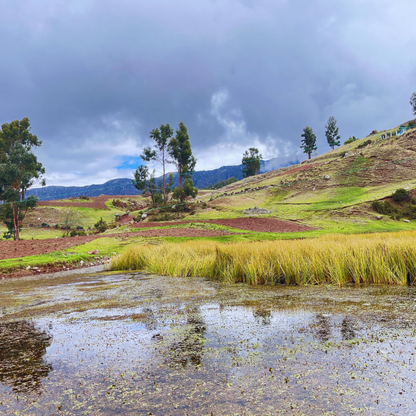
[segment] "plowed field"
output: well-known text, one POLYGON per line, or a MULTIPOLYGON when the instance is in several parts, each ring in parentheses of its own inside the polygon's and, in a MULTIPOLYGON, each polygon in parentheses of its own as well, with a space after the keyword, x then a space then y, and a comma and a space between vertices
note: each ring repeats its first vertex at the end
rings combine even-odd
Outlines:
POLYGON ((290 221, 284 221, 271 218, 247 217, 245 218, 222 219, 212 220, 208 220, 160 222, 145 222, 132 225, 132 227, 139 228, 149 228, 165 226, 170 226, 193 222, 194 223, 212 223, 226 226, 239 229, 260 232, 292 232, 309 231, 315 229, 304 225, 290 221))

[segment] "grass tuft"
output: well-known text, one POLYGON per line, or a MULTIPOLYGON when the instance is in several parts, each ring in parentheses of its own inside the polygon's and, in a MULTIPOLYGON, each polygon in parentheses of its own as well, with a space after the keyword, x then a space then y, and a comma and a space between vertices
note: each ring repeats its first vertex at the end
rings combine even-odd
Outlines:
POLYGON ((175 244, 166 243, 159 245, 137 245, 128 247, 123 253, 112 261, 112 270, 143 270, 160 275, 175 276, 202 276, 230 283, 247 283, 252 285, 285 283, 290 284, 322 284, 327 283, 341 285, 349 283, 362 284, 372 283, 397 284, 406 284, 408 271, 414 280, 416 273, 416 231, 355 235, 328 235, 313 239, 231 243, 227 244, 208 241, 191 241, 175 244))

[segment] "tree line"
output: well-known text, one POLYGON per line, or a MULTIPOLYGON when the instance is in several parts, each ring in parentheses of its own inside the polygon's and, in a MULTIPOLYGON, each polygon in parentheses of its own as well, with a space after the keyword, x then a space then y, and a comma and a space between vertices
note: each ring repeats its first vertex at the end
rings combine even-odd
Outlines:
MULTIPOLYGON (((333 150, 336 146, 340 146, 341 142, 341 137, 339 134, 339 129, 337 125, 337 121, 334 116, 330 116, 325 127, 325 134, 327 142, 333 150)), ((308 154, 308 159, 311 159, 312 153, 316 152, 317 148, 316 141, 316 135, 313 130, 311 126, 306 126, 303 130, 301 143, 301 147, 304 153, 308 154)))

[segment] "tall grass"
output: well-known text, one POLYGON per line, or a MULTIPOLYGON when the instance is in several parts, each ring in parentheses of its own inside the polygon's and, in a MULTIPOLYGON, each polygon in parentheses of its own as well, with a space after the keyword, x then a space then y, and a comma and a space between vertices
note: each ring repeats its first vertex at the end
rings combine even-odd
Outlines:
POLYGON ((330 235, 312 239, 221 244, 207 241, 193 241, 182 243, 166 243, 158 246, 152 245, 131 246, 122 254, 112 261, 112 270, 145 270, 152 273, 170 276, 202 276, 227 282, 242 282, 254 285, 283 283, 290 284, 312 284, 331 283, 341 285, 347 283, 373 283, 406 284, 408 271, 414 279, 416 275, 416 231, 357 235, 330 235))

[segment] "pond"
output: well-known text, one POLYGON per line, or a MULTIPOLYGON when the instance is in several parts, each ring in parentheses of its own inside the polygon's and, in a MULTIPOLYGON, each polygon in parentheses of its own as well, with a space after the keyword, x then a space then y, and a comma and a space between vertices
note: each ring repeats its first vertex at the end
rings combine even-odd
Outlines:
POLYGON ((137 273, 69 272, 50 276, 0 281, 0 415, 273 415, 338 415, 361 414, 367 415, 414 414, 416 407, 416 337, 415 307, 416 291, 413 287, 378 286, 356 287, 315 286, 267 286, 225 285, 199 278, 170 278, 137 273))

